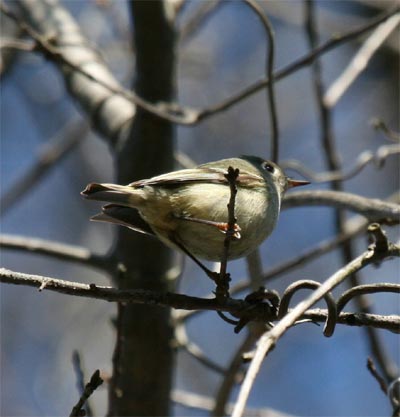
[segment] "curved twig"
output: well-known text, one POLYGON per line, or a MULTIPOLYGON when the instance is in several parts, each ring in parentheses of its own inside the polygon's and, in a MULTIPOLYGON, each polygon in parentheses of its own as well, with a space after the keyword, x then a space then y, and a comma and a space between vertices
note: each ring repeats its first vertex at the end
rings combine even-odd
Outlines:
POLYGON ((382 283, 377 283, 375 284, 369 284, 361 285, 352 288, 348 290, 342 294, 337 302, 337 310, 339 314, 350 300, 357 296, 364 294, 371 294, 384 292, 387 293, 400 293, 400 284, 382 283))
MULTIPOLYGON (((350 276, 363 268, 367 265, 373 263, 380 258, 383 254, 379 252, 375 252, 374 248, 371 248, 350 262, 331 276, 325 281, 306 299, 302 301, 270 330, 261 337, 254 356, 249 367, 245 378, 240 390, 239 394, 232 417, 242 417, 247 400, 262 363, 267 354, 272 350, 276 343, 288 330, 306 311, 326 294, 350 276)), ((394 250, 400 257, 400 247, 391 244, 386 256, 394 250)))
POLYGON ((373 118, 370 122, 373 128, 377 130, 380 130, 385 134, 386 138, 394 142, 399 143, 400 141, 400 134, 397 132, 389 128, 383 120, 378 118, 373 118))
POLYGON ((278 118, 276 106, 273 71, 274 66, 275 48, 275 38, 273 29, 268 17, 258 3, 253 0, 243 0, 257 15, 261 21, 266 33, 268 41, 267 45, 266 62, 266 78, 272 81, 267 86, 267 100, 269 105, 271 128, 271 160, 278 163, 279 153, 279 135, 278 118))
MULTIPOLYGON (((311 280, 300 280, 288 286, 282 296, 279 308, 278 314, 278 318, 281 319, 287 314, 288 310, 289 304, 293 296, 298 290, 303 289, 316 289, 320 287, 321 283, 311 280)), ((324 328, 323 332, 326 337, 332 336, 335 328, 337 315, 337 311, 336 304, 335 300, 330 292, 327 292, 324 296, 328 309, 328 316, 324 328)))

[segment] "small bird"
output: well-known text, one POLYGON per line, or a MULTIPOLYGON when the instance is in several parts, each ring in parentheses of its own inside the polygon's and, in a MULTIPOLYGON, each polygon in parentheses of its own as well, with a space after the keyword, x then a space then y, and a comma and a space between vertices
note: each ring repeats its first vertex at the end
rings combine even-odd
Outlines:
POLYGON ((309 182, 288 178, 276 163, 254 156, 243 156, 206 163, 192 169, 179 170, 139 181, 126 185, 90 183, 81 194, 87 199, 103 201, 111 203, 103 207, 101 213, 93 217, 92 220, 110 222, 128 227, 138 232, 156 236, 169 247, 180 250, 192 257, 213 261, 220 261, 223 255, 225 235, 228 230, 228 211, 227 207, 231 194, 230 186, 226 176, 229 167, 240 170, 236 181, 237 193, 235 203, 235 215, 237 219, 233 238, 230 244, 228 260, 244 257, 256 249, 274 229, 279 215, 282 197, 286 190, 293 187, 309 184, 309 182))

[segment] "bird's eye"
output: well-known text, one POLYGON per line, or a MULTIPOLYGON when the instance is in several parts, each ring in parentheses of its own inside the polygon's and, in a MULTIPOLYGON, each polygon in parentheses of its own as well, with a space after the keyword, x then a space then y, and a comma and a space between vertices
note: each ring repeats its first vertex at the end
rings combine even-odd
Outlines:
POLYGON ((271 173, 274 173, 275 169, 274 167, 271 163, 267 162, 263 162, 262 164, 262 168, 267 171, 271 173))

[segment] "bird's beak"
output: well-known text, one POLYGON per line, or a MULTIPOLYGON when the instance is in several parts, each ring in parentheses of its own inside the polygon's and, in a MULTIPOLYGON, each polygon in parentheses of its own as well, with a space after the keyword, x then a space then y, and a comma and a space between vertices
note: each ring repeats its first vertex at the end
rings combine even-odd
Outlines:
POLYGON ((309 181, 299 180, 295 180, 288 177, 287 176, 287 180, 288 188, 290 188, 307 185, 307 184, 311 184, 310 183, 309 181))

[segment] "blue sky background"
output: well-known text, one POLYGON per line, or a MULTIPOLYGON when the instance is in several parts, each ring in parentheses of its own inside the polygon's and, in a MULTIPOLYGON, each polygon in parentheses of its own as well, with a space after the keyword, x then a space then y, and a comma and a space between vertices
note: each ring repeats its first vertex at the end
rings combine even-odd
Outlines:
MULTIPOLYGON (((3 285, 1 289, 1 416, 60 416, 69 413, 78 396, 71 358, 74 349, 80 352, 88 375, 98 368, 110 373, 114 339, 111 320, 116 313, 115 305, 95 300, 68 297, 45 291, 40 293, 31 288, 3 285)), ((339 326, 331 339, 323 338, 321 327, 305 324, 289 330, 266 360, 248 402, 253 407, 269 407, 294 415, 321 416, 381 416, 390 414, 389 403, 365 368, 369 351, 364 329, 339 326)), ((89 217, 96 212, 96 206, 82 200, 79 193, 89 181, 113 181, 113 162, 106 143, 92 133, 82 135, 81 144, 1 218, 1 232, 49 239, 87 247, 102 254, 111 246, 115 228, 109 225, 89 223, 89 217)), ((201 107, 217 102, 263 76, 265 61, 265 36, 257 18, 239 1, 224 4, 193 39, 179 47, 177 67, 179 103, 201 107)), ((61 77, 53 66, 38 55, 23 52, 17 58, 9 74, 2 80, 1 103, 1 195, 36 161, 39 149, 67 125, 83 118, 67 93, 61 77)), ((344 167, 351 165, 363 150, 375 150, 388 142, 382 134, 373 130, 369 122, 372 117, 380 117, 392 128, 398 130, 398 52, 391 42, 375 55, 367 69, 351 87, 333 111, 334 134, 344 167)), ((228 111, 193 127, 177 127, 177 147, 199 163, 242 154, 269 155, 269 120, 264 91, 228 111)), ((310 68, 305 68, 278 83, 276 91, 281 137, 281 160, 296 158, 317 172, 326 170, 320 144, 319 118, 314 97, 310 68)), ((134 71, 134 59, 129 52, 130 25, 125 2, 115 2, 108 8, 99 8, 94 2, 64 1, 64 5, 74 14, 86 36, 100 48, 113 73, 127 86, 131 84, 134 71)), ((333 210, 326 208, 302 208, 283 212, 276 230, 260 248, 265 271, 334 233, 333 210)), ((308 46, 303 25, 303 3, 299 1, 263 2, 276 32, 276 69, 307 53, 308 46)), ((1 265, 12 270, 108 286, 108 277, 90 269, 43 257, 1 250, 1 265)), ((244 335, 235 335, 232 328, 212 313, 204 313, 188 323, 188 334, 215 361, 227 366, 244 335)), ((378 12, 355 1, 317 1, 321 41, 363 23, 378 12)), ((371 165, 343 185, 347 191, 370 197, 385 198, 399 188, 398 160, 391 156, 380 171, 371 165)), ((202 366, 184 351, 177 356, 175 379, 177 388, 214 396, 220 384, 220 377, 202 366)), ((343 265, 340 251, 333 252, 271 282, 268 286, 281 292, 293 281, 306 278, 322 281, 343 265)), ((340 75, 361 44, 359 39, 334 50, 322 57, 324 83, 327 87, 340 75)), ((210 283, 191 261, 187 260, 179 292, 202 297, 212 290, 210 283)), ((399 262, 391 260, 378 269, 368 268, 361 272, 362 282, 399 282, 399 262)), ((400 314, 398 298, 381 294, 371 297, 373 310, 380 314, 400 314)), ((395 362, 399 363, 399 338, 388 332, 380 332, 387 351, 395 362)), ((108 390, 103 386, 92 398, 97 415, 105 415, 108 390)), ((234 283, 246 275, 246 263, 242 260, 229 264, 234 283)), ((174 406, 175 415, 201 416, 207 413, 174 406)), ((363 252, 368 244, 363 236, 355 241, 355 254, 363 252)), ((184 22, 197 5, 192 1, 180 19, 184 22)), ((398 241, 398 228, 387 228, 389 237, 398 241)), ((309 189, 327 188, 326 184, 312 184, 309 189)), ((335 293, 336 297, 347 288, 343 285, 335 293)))

